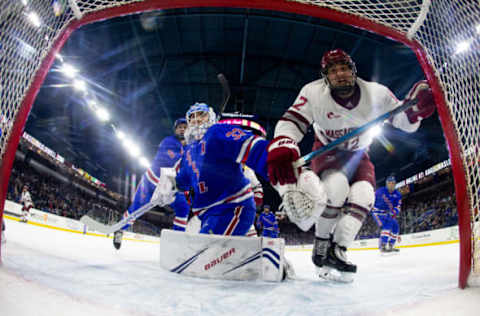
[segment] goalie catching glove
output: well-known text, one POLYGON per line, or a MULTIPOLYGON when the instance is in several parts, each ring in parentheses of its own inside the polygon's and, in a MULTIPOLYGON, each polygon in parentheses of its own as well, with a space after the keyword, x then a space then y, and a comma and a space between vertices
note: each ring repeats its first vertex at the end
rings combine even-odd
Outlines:
POLYGON ((290 221, 294 223, 304 231, 308 231, 311 227, 319 218, 325 208, 327 200, 327 195, 325 187, 323 183, 315 173, 309 169, 304 168, 300 174, 296 184, 279 185, 273 186, 279 193, 283 201, 280 207, 281 212, 285 212, 287 215, 290 221))
POLYGON ((271 141, 268 147, 268 155, 267 159, 268 171, 268 176, 270 181, 274 186, 278 183, 281 185, 297 183, 297 176, 300 171, 299 167, 296 171, 292 164, 300 157, 300 151, 296 142, 291 138, 284 136, 279 136, 271 141))
POLYGON ((416 99, 416 104, 405 111, 406 116, 407 115, 409 122, 413 124, 422 119, 430 117, 434 112, 436 108, 432 92, 426 80, 423 80, 416 83, 411 89, 403 101, 405 102, 416 99))

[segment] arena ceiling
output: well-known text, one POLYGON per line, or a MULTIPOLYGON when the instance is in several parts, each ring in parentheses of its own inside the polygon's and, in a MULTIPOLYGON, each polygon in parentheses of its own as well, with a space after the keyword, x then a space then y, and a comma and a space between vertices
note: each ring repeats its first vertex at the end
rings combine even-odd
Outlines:
MULTIPOLYGON (((79 69, 88 82, 89 90, 112 114, 113 122, 129 132, 139 142, 146 157, 153 159, 158 143, 166 136, 172 134, 172 124, 175 119, 183 116, 190 105, 200 100, 217 108, 222 98, 222 91, 217 79, 217 73, 224 73, 231 85, 232 96, 227 109, 257 114, 271 138, 276 122, 293 101, 303 85, 319 77, 319 60, 324 51, 334 48, 342 48, 354 58, 360 77, 386 84, 401 99, 415 82, 425 77, 412 51, 404 45, 363 30, 307 16, 251 9, 193 8, 160 11, 122 17, 86 25, 75 32, 66 43, 61 52, 66 61, 79 69)), ((36 99, 25 130, 69 160, 109 185, 113 177, 121 177, 126 170, 142 170, 134 160, 128 156, 114 135, 112 128, 100 122, 86 105, 85 99, 66 84, 69 80, 57 70, 60 62, 56 62, 52 67, 36 99)), ((377 168, 377 179, 382 182, 385 176, 393 171, 402 179, 449 157, 437 115, 424 121, 420 130, 412 135, 389 128, 385 128, 385 137, 395 145, 395 153, 388 153, 378 141, 371 146, 371 156, 377 168)), ((302 152, 307 153, 312 143, 310 137, 302 146, 302 152)))

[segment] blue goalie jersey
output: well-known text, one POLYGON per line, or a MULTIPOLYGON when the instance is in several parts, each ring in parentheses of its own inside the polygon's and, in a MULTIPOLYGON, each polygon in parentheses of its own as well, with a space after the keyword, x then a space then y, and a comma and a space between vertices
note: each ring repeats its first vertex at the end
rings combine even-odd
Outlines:
POLYGON ((268 141, 239 127, 225 124, 215 124, 209 128, 201 140, 187 146, 178 169, 176 180, 179 190, 188 190, 193 187, 194 193, 192 204, 192 211, 202 219, 202 215, 208 211, 210 215, 222 212, 226 209, 219 206, 231 203, 237 203, 251 199, 253 208, 253 194, 250 182, 244 175, 242 164, 247 165, 263 178, 268 179, 266 162, 268 141))

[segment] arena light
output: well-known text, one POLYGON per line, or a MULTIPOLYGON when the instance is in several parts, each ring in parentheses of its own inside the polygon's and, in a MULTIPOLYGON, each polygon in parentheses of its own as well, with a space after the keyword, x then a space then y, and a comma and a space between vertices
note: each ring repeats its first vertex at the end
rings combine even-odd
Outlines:
POLYGON ((460 54, 466 52, 470 47, 470 41, 461 41, 463 42, 459 42, 456 47, 455 54, 460 54))
POLYGON ((139 161, 142 166, 146 168, 149 168, 150 167, 150 163, 146 158, 142 156, 143 157, 140 157, 139 161))
POLYGON ((98 107, 96 110, 96 114, 99 119, 103 122, 109 121, 110 120, 110 116, 109 112, 105 109, 101 107, 98 107))
POLYGON ((121 131, 116 131, 116 135, 118 139, 123 140, 125 139, 126 135, 121 131))
POLYGON ((92 99, 88 99, 87 102, 88 106, 93 109, 95 109, 97 105, 96 101, 92 99))
POLYGON ((77 90, 83 92, 87 91, 86 90, 86 85, 85 81, 76 79, 78 80, 76 80, 73 81, 73 87, 77 90))
POLYGON ((29 5, 28 4, 28 0, 22 0, 22 4, 25 6, 29 5))
POLYGON ((61 66, 60 70, 63 74, 64 73, 67 77, 72 78, 78 73, 78 69, 77 69, 71 65, 67 63, 65 63, 61 66))
POLYGON ((139 157, 141 154, 140 149, 136 144, 132 143, 131 142, 131 146, 129 146, 128 150, 130 155, 135 158, 139 157))
POLYGON ((476 31, 479 35, 480 33, 480 25, 479 23, 476 27, 476 31))
POLYGON ((27 16, 30 22, 33 26, 37 27, 37 28, 41 26, 41 21, 38 15, 34 12, 31 12, 27 14, 27 16))
POLYGON ((141 154, 139 146, 132 141, 132 140, 128 138, 124 138, 126 139, 123 139, 123 144, 124 148, 128 151, 129 155, 130 155, 135 158, 139 157, 141 154))

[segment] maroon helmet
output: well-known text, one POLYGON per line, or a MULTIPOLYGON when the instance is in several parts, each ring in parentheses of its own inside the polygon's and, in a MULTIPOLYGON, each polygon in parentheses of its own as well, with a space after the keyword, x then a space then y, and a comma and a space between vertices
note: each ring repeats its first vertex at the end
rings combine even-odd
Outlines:
POLYGON ((354 76, 356 76, 356 68, 355 64, 352 59, 346 52, 341 49, 333 49, 335 50, 330 50, 324 53, 321 60, 321 73, 325 76, 327 75, 328 69, 332 65, 340 63, 349 65, 353 72, 354 76))

